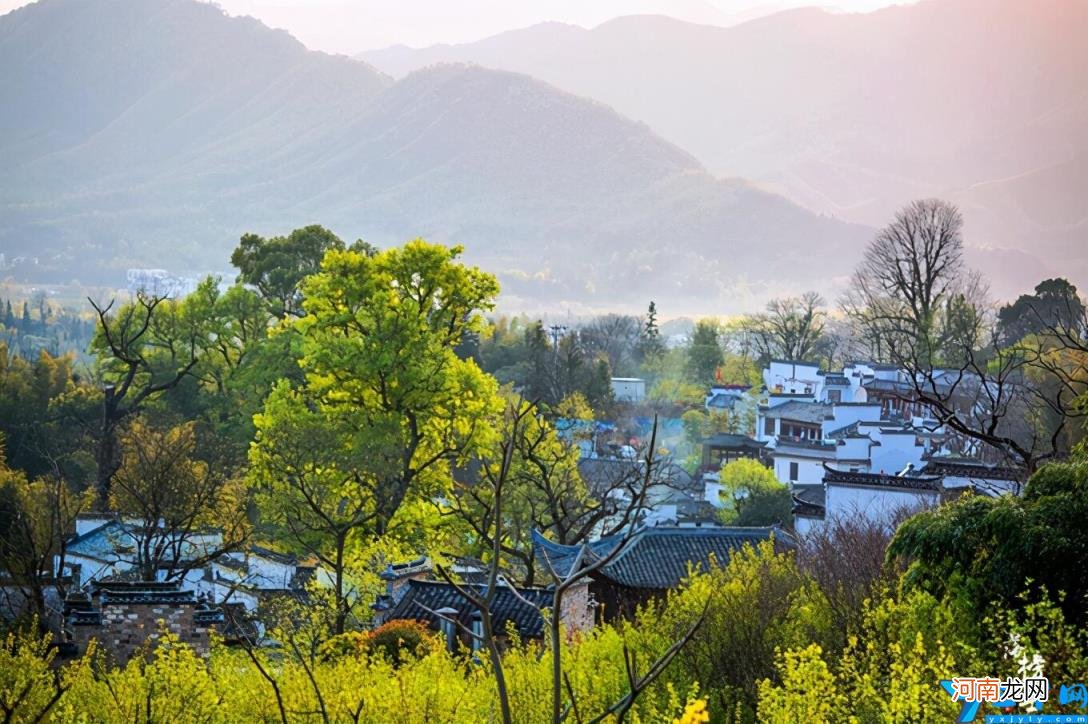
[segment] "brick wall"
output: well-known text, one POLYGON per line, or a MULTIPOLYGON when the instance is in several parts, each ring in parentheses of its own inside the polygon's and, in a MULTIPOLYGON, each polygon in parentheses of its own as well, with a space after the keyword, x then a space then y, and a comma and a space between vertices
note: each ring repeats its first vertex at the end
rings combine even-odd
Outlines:
POLYGON ((414 570, 408 573, 394 577, 387 577, 386 581, 387 585, 387 594, 393 598, 398 599, 401 593, 408 584, 410 580, 424 581, 425 580, 434 580, 430 567, 428 567, 424 569, 414 570))
POLYGON ((198 611, 196 604, 154 603, 106 603, 101 605, 99 623, 90 620, 72 625, 73 641, 80 653, 84 652, 90 639, 96 639, 99 647, 107 652, 118 664, 123 665, 149 641, 153 644, 166 631, 194 649, 200 655, 206 655, 209 651, 210 632, 215 624, 209 621, 208 611, 198 611))

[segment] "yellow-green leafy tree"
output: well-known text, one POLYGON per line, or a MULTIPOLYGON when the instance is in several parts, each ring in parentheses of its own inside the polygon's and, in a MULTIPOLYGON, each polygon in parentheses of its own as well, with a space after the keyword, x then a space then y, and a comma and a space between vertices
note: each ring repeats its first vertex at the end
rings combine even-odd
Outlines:
POLYGON ((75 518, 87 502, 86 497, 75 494, 59 476, 47 476, 30 481, 23 472, 9 468, 4 452, 4 438, 0 434, 0 568, 5 574, 5 602, 11 612, 30 615, 45 623, 49 617, 50 607, 46 604, 49 591, 58 585, 54 575, 58 559, 63 566, 64 543, 74 527, 75 518))
POLYGON ((167 580, 183 577, 187 571, 200 568, 223 554, 240 548, 247 539, 250 526, 246 515, 247 493, 243 480, 230 478, 196 457, 198 443, 195 423, 191 422, 166 429, 158 429, 137 418, 121 434, 122 464, 114 476, 110 497, 111 508, 127 519, 135 519, 139 524, 131 528, 133 555, 126 561, 140 572, 142 580, 156 580, 159 574, 167 580), (214 539, 204 535, 213 528, 220 532, 214 539))
POLYGON ((697 635, 684 646, 662 679, 680 691, 697 681, 718 721, 754 721, 760 682, 770 678, 777 686, 776 652, 802 648, 812 643, 826 643, 832 639, 830 610, 826 599, 812 580, 801 571, 792 552, 776 552, 773 541, 737 549, 723 567, 714 567, 702 574, 693 576, 684 588, 669 595, 665 601, 651 604, 641 611, 638 623, 624 628, 625 637, 631 646, 655 651, 669 645, 683 629, 705 611, 705 620, 697 635))
POLYGON ((462 250, 416 241, 372 255, 352 250, 333 250, 326 255, 319 272, 302 281, 304 316, 290 323, 299 336, 304 384, 282 382, 273 389, 256 421, 258 433, 251 451, 252 476, 260 491, 260 507, 266 519, 279 524, 299 548, 317 557, 331 575, 337 609, 334 631, 343 632, 352 603, 344 584, 350 549, 396 529, 398 514, 413 509, 412 502, 438 500, 451 494, 453 465, 466 463, 493 436, 493 423, 501 408, 496 382, 472 361, 459 358, 454 350, 466 335, 483 329, 483 312, 491 308, 499 287, 494 277, 457 261, 462 250))
POLYGON ((754 459, 742 458, 723 464, 720 473, 723 501, 726 505, 720 514, 724 522, 737 525, 764 525, 779 524, 789 526, 792 521, 792 500, 787 486, 779 481, 771 469, 754 459))

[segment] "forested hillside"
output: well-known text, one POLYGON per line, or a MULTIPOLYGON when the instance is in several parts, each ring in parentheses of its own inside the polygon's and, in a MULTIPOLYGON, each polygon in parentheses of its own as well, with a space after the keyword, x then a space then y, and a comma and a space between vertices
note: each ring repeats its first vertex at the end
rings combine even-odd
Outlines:
POLYGON ((573 96, 522 75, 464 67, 431 68, 394 83, 361 62, 307 51, 290 36, 189 0, 43 0, 0 18, 0 98, 3 102, 1 156, 7 171, 0 185, 0 243, 11 258, 24 258, 14 273, 64 281, 78 268, 82 280, 113 278, 128 266, 167 267, 178 272, 222 270, 229 250, 245 230, 270 232, 321 220, 342 235, 387 246, 417 235, 467 246, 468 258, 496 269, 506 289, 505 303, 642 307, 634 283, 654 280, 675 309, 708 298, 724 310, 742 308, 750 295, 798 284, 825 288, 837 271, 836 257, 860 247, 866 230, 816 215, 742 181, 716 179, 688 154, 601 104, 573 96))

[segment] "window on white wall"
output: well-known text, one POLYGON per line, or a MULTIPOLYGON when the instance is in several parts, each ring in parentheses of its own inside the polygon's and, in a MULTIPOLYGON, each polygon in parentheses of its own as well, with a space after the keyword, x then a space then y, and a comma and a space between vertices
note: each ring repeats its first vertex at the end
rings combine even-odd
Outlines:
POLYGON ((789 462, 789 478, 790 482, 797 482, 799 475, 799 464, 796 462, 789 462))

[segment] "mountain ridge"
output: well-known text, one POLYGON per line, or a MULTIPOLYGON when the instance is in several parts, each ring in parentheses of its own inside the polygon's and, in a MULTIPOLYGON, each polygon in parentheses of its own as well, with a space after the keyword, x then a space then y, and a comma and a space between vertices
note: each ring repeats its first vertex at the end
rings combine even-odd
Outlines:
MULTIPOLYGON (((536 32, 531 28, 445 48, 360 54, 395 77, 406 68, 454 60, 530 74, 571 92, 605 102, 625 116, 644 121, 654 131, 698 157, 712 173, 741 176, 813 210, 876 227, 887 222, 894 210, 915 197, 942 196, 964 202, 967 240, 982 263, 998 275, 997 286, 1006 295, 1025 283, 1014 271, 981 258, 985 250, 1036 251, 1045 274, 1069 273, 1088 283, 1088 255, 1069 252, 1085 242, 1078 210, 1067 203, 1049 223, 1026 224, 1017 209, 1043 194, 1067 195, 1070 191, 1052 185, 1055 174, 1034 174, 1035 189, 1021 183, 1003 204, 981 189, 1006 179, 1065 164, 1082 164, 1088 145, 1088 96, 1082 82, 1088 63, 1088 4, 1078 0, 928 0, 864 13, 834 14, 813 7, 787 10, 724 29, 650 16, 620 18, 590 29, 536 32)), ((1088 191, 1080 189, 1080 210, 1088 209, 1088 191)))
POLYGON ((0 18, 0 101, 15 112, 0 113, 0 126, 16 132, 0 143, 0 246, 10 257, 38 257, 33 273, 42 278, 121 278, 125 266, 165 266, 179 271, 221 269, 242 232, 277 234, 308 223, 323 223, 342 235, 388 245, 418 236, 466 246, 466 258, 499 274, 506 306, 641 309, 649 293, 677 313, 709 308, 726 312, 759 306, 766 296, 810 286, 829 290, 837 269, 834 259, 858 251, 871 231, 810 212, 741 180, 715 178, 693 156, 600 102, 579 97, 522 74, 464 66, 426 69, 395 82, 355 60, 309 52, 288 36, 186 0, 81 0, 74 21, 93 22, 73 45, 65 30, 51 27, 49 14, 73 5, 73 0, 41 0, 17 23, 0 18), (30 43, 39 48, 34 71, 59 81, 42 88, 30 81, 22 53, 30 43), (88 74, 102 85, 102 96, 87 99, 88 89, 73 90, 88 74), (88 117, 69 120, 61 111, 78 103, 88 103, 88 117))

